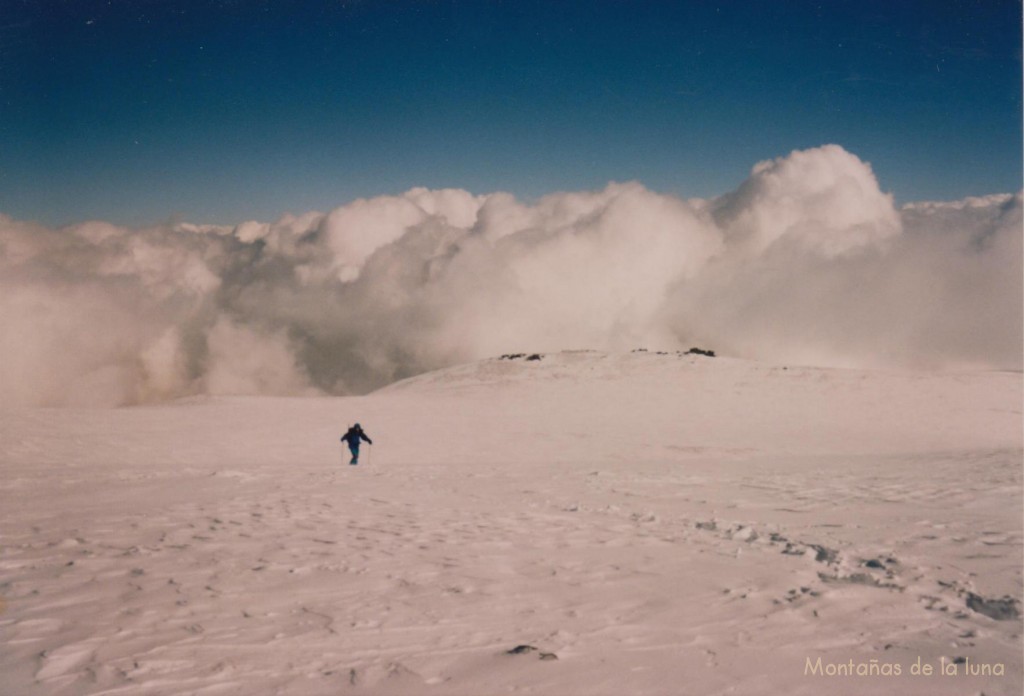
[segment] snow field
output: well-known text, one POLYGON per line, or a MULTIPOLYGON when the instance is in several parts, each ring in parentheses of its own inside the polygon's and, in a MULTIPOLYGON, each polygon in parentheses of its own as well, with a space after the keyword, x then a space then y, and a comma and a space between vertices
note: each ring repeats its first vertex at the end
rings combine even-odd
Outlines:
POLYGON ((218 398, 123 410, 19 410, 0 413, 2 519, 0 523, 0 672, 4 694, 477 694, 516 691, 541 694, 1021 693, 1022 568, 1021 375, 1004 373, 922 374, 826 370, 687 356, 577 352, 530 361, 496 359, 414 378, 367 397, 336 399, 218 398), (909 675, 914 660, 938 665, 959 660, 1004 667, 1001 676, 939 675, 909 675), (901 676, 815 675, 805 668, 820 657, 823 664, 899 664, 901 676), (357 419, 376 443, 350 468, 338 436, 357 419))

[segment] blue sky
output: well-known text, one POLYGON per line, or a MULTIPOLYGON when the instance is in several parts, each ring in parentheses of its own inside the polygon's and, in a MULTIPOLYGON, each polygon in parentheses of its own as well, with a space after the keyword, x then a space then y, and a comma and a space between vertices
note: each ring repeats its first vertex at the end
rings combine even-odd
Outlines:
POLYGON ((397 193, 414 186, 465 188, 478 194, 504 189, 528 200, 552 191, 600 188, 610 181, 638 180, 655 190, 687 197, 717 195, 736 188, 756 161, 834 142, 872 163, 881 185, 901 202, 1015 191, 1021 189, 1021 4, 994 0, 686 2, 520 0, 228 2, 1 0, 0 5, 0 213, 57 225, 91 218, 138 225, 175 219, 228 224, 338 206, 356 197, 397 193))

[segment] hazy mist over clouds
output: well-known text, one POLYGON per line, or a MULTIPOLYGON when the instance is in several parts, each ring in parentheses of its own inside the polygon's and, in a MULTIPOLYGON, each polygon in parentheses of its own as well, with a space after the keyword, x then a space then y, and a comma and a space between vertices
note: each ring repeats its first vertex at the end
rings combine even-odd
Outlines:
POLYGON ((460 190, 412 190, 402 195, 355 201, 331 211, 225 228, 186 224, 131 230, 96 221, 55 230, 0 216, 0 396, 5 404, 121 405, 199 394, 356 394, 425 370, 513 351, 550 351, 569 348, 673 350, 697 345, 736 357, 834 366, 1021 369, 1022 335, 1022 201, 1019 193, 947 203, 919 203, 896 209, 867 164, 834 144, 757 164, 739 189, 712 200, 685 200, 653 192, 636 183, 612 184, 600 192, 553 193, 530 205, 503 193, 476 195, 460 190))

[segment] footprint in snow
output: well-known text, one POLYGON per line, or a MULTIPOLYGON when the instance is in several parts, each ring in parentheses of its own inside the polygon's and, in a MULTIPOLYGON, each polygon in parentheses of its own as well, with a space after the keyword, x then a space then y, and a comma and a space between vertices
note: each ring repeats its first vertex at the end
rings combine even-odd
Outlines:
POLYGON ((558 660, 557 655, 554 653, 540 651, 535 647, 530 645, 521 644, 505 652, 506 654, 515 655, 528 654, 534 652, 538 652, 539 659, 543 661, 558 660))

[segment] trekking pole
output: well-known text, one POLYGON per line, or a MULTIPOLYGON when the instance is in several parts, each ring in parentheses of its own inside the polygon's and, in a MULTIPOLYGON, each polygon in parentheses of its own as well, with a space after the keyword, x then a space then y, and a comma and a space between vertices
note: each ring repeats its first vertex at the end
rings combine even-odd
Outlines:
POLYGON ((367 465, 369 465, 371 461, 372 449, 372 444, 369 445, 367 456, 367 465))

